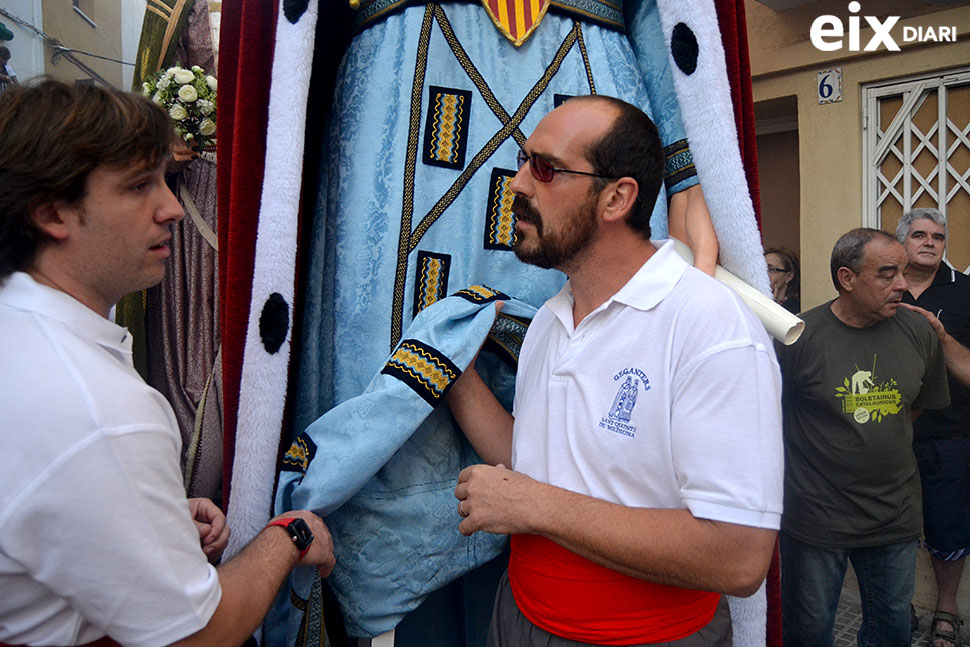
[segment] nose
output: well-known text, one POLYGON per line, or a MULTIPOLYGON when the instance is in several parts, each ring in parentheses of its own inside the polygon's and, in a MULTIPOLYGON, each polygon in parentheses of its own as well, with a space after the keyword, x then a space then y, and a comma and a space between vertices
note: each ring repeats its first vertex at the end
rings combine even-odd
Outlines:
POLYGON ((180 221, 184 218, 184 210, 176 197, 167 184, 163 184, 163 188, 160 205, 156 211, 156 220, 161 223, 167 222, 176 223, 180 221))
POLYGON ((529 162, 525 162, 521 167, 511 181, 509 187, 514 193, 529 196, 533 195, 531 189, 534 181, 529 168, 529 162))
POLYGON ((896 273, 895 280, 893 286, 894 291, 903 292, 908 291, 908 283, 905 278, 903 272, 896 273))

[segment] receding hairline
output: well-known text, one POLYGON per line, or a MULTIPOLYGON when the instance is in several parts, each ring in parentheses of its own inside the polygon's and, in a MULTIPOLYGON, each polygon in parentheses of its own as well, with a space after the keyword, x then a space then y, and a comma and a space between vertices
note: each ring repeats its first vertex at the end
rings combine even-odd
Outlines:
POLYGON ((612 97, 601 95, 582 95, 571 98, 559 106, 560 108, 571 104, 580 103, 587 103, 604 106, 610 109, 612 113, 603 116, 610 118, 606 126, 605 134, 609 133, 622 113, 621 107, 616 102, 622 101, 612 97))
MULTIPOLYGON (((864 264, 868 263, 875 244, 881 243, 889 247, 894 247, 905 255, 905 250, 901 243, 893 237, 874 236, 863 244, 862 249, 862 259, 864 264)), ((878 266, 877 271, 896 266, 891 263, 878 266)))

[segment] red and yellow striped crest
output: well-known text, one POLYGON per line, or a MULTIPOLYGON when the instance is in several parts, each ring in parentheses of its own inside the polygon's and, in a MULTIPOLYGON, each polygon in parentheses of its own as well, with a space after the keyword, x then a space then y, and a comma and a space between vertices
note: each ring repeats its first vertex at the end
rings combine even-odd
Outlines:
POLYGON ((492 21, 502 34, 506 36, 515 46, 519 46, 532 34, 547 11, 549 0, 481 0, 492 21))

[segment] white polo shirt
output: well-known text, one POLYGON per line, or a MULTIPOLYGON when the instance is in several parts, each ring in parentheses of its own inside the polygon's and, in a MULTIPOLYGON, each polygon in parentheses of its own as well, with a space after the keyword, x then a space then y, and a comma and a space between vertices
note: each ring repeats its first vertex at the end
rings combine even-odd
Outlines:
POLYGON ((519 361, 514 409, 513 468, 543 482, 626 506, 689 509, 695 517, 773 529, 779 528, 782 509, 783 458, 780 398, 780 373, 769 338, 759 321, 731 290, 684 262, 669 243, 664 244, 613 297, 573 327, 573 297, 569 283, 542 307, 529 327, 519 361))
POLYGON ((190 515, 179 467, 180 436, 173 412, 161 394, 147 385, 132 367, 130 333, 64 293, 36 283, 28 274, 15 273, 0 286, 0 539, 0 642, 15 644, 78 645, 109 635, 124 646, 165 646, 206 626, 222 597, 218 575, 201 550, 199 536, 190 515))

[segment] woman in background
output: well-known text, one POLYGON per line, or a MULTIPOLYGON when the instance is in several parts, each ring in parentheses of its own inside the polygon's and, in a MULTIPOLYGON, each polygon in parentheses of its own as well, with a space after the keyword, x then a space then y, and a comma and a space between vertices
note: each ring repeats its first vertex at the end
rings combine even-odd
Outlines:
POLYGON ((777 247, 767 249, 764 254, 766 259, 770 282, 774 300, 795 315, 801 311, 800 303, 800 279, 798 258, 794 253, 784 248, 777 247))

